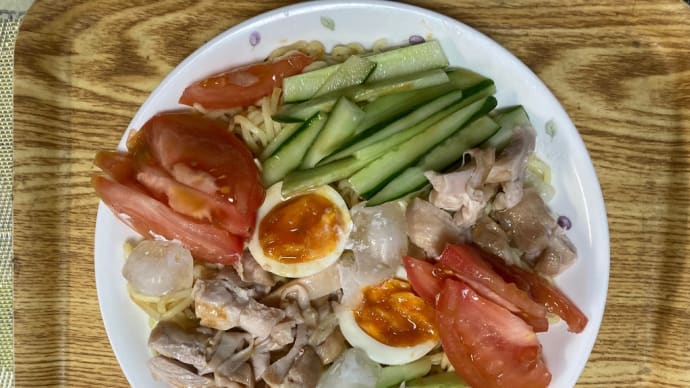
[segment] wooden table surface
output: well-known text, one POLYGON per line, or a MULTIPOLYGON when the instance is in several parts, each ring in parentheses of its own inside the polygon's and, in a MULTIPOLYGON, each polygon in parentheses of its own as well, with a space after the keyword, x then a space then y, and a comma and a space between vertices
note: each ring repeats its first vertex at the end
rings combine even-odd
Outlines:
MULTIPOLYGON (((604 192, 611 233, 611 274, 608 300, 601 330, 579 386, 690 386, 690 240, 688 223, 690 204, 690 8, 681 1, 531 1, 437 0, 415 2, 422 6, 447 14, 487 34, 518 56, 551 88, 577 126, 593 159, 604 192)), ((16 386, 118 387, 128 385, 112 352, 101 320, 94 283, 93 240, 97 198, 89 184, 95 150, 114 148, 135 111, 168 72, 195 49, 219 33, 252 16, 290 2, 273 0, 235 1, 136 0, 37 1, 24 20, 16 45, 15 114, 15 178, 14 209, 16 386)))

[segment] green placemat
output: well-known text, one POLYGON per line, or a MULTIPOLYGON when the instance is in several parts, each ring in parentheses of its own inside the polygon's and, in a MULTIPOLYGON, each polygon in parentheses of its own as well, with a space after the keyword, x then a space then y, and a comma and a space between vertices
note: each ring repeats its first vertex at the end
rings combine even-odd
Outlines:
POLYGON ((13 342, 13 305, 12 226, 13 143, 13 77, 14 47, 19 26, 26 11, 31 4, 31 0, 0 0, 0 387, 10 387, 14 385, 13 342))

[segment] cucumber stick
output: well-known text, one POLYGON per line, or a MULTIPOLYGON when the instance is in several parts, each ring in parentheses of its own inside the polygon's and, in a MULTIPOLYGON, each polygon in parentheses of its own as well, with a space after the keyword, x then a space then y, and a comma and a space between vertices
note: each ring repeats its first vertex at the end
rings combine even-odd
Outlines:
POLYGON ((305 154, 314 141, 325 124, 327 120, 328 114, 323 112, 319 112, 307 121, 271 156, 263 162, 262 177, 263 184, 267 187, 281 180, 289 172, 297 168, 300 164, 305 154))
POLYGON ((365 166, 369 162, 355 159, 354 157, 349 157, 326 164, 317 166, 313 168, 293 171, 286 175, 282 187, 282 194, 286 196, 318 186, 327 184, 347 178, 365 166))
POLYGON ((469 388, 469 385, 464 382, 455 372, 446 372, 425 377, 417 378, 406 382, 405 387, 408 388, 469 388))
POLYGON ((368 198, 389 180, 420 158, 435 146, 456 132, 478 112, 469 108, 479 104, 481 110, 489 111, 495 107, 497 101, 492 97, 488 97, 454 113, 434 124, 421 133, 411 138, 372 162, 367 166, 350 177, 349 182, 355 191, 364 198, 368 198))
POLYGON ((381 388, 398 387, 402 382, 414 379, 427 375, 431 369, 432 365, 430 357, 425 357, 406 364, 387 366, 382 369, 376 384, 376 388, 381 388))
POLYGON ((274 154, 287 140, 291 138, 294 133, 299 130, 303 123, 290 123, 288 124, 284 124, 281 130, 276 136, 264 149, 259 156, 259 159, 263 161, 274 154))
MULTIPOLYGON (((448 66, 448 61, 438 41, 430 41, 421 44, 404 47, 364 57, 368 60, 375 63, 376 67, 370 75, 367 81, 378 81, 427 70, 444 68, 448 66)), ((286 103, 302 101, 312 98, 333 74, 343 65, 339 64, 285 78, 283 82, 283 98, 286 103)))
MULTIPOLYGON (((455 69, 448 72, 450 82, 441 85, 409 92, 390 95, 380 98, 371 103, 364 106, 366 116, 356 131, 357 137, 352 144, 323 160, 325 163, 351 155, 356 151, 385 137, 378 134, 382 131, 393 131, 386 126, 380 130, 377 126, 382 123, 387 122, 448 93, 455 91, 462 91, 463 98, 468 105, 473 102, 491 95, 495 93, 495 86, 492 80, 465 69, 455 69)), ((399 120, 405 120, 404 116, 399 120)))
POLYGON ((532 125, 526 112, 522 106, 513 106, 492 112, 492 117, 502 128, 482 145, 483 148, 492 147, 499 151, 503 149, 508 144, 513 133, 514 128, 527 126, 532 127, 532 125))
POLYGON ((465 95, 461 90, 450 93, 427 104, 369 136, 337 153, 344 155, 354 154, 357 158, 366 158, 370 152, 376 153, 378 149, 395 146, 399 143, 394 134, 402 128, 409 127, 403 131, 411 136, 402 136, 402 141, 412 136, 416 135, 418 127, 425 125, 427 127, 440 119, 457 110, 489 96, 493 94, 495 90, 492 84, 469 96, 458 101, 454 98, 456 94, 465 95), (427 118, 417 124, 412 125, 414 118, 413 116, 418 114, 427 118), (445 107, 448 101, 453 101, 453 105, 449 107, 445 107), (442 105, 444 110, 437 111, 442 105))
MULTIPOLYGON (((371 160, 388 151, 400 144, 424 131, 431 126, 442 119, 459 110, 467 105, 464 99, 429 116, 420 122, 396 133, 388 133, 386 137, 374 143, 361 148, 352 154, 357 159, 371 160)), ((483 101, 479 101, 468 107, 468 118, 478 111, 483 104, 483 101)), ((376 135, 382 132, 380 130, 376 135)))
POLYGON ((351 56, 341 65, 339 67, 336 72, 332 74, 318 90, 313 97, 316 97, 341 89, 363 83, 375 68, 376 64, 373 62, 358 56, 351 56))
POLYGON ((482 116, 465 127, 435 147, 426 155, 417 162, 415 166, 408 168, 388 183, 378 192, 367 201, 367 206, 374 206, 400 198, 427 185, 428 181, 424 174, 427 171, 443 171, 462 158, 463 154, 468 150, 480 144, 493 135, 500 126, 488 116, 482 116))
POLYGON ((286 106, 272 118, 277 121, 286 122, 303 121, 320 111, 330 111, 333 106, 339 97, 343 96, 347 97, 356 102, 371 100, 383 96, 406 91, 425 88, 449 82, 449 76, 442 70, 431 70, 425 72, 410 74, 373 83, 352 86, 344 89, 334 91, 301 103, 286 106))
POLYGON ((445 71, 439 69, 416 73, 393 78, 387 79, 374 83, 363 85, 358 88, 353 88, 353 99, 358 102, 365 101, 371 101, 382 96, 405 91, 425 88, 449 82, 449 78, 445 71))
POLYGON ((365 116, 365 112, 352 102, 345 97, 340 97, 329 116, 325 125, 312 145, 307 152, 301 164, 301 168, 310 168, 314 166, 322 159, 330 154, 339 147, 353 135, 356 128, 365 116))

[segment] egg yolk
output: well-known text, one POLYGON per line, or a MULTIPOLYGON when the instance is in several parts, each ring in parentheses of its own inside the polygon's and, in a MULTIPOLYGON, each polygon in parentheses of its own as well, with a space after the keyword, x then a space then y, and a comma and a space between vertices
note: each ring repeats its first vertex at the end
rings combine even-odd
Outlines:
POLYGON ((308 193, 290 199, 276 206, 264 217, 259 226, 259 242, 266 256, 286 264, 306 262, 326 256, 336 248, 344 222, 343 218, 336 206, 324 196, 314 193, 308 193))
POLYGON ((419 297, 412 293, 409 283, 395 279, 389 279, 380 284, 363 288, 363 300, 354 312, 355 319, 359 326, 369 335, 381 343, 394 347, 413 346, 431 340, 438 340, 438 334, 434 326, 435 310, 419 297))

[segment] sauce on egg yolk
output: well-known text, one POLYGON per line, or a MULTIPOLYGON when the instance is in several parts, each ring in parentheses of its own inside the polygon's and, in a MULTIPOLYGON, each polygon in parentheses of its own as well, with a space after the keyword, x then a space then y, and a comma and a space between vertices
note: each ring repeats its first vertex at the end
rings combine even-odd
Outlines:
POLYGON ((306 262, 326 256, 335 249, 344 225, 343 218, 336 206, 324 196, 313 193, 310 193, 291 198, 275 207, 264 217, 259 226, 259 243, 267 256, 285 264, 306 262))
POLYGON ((363 288, 363 299, 359 306, 353 311, 356 322, 366 333, 381 343, 394 347, 413 346, 431 340, 438 340, 438 334, 434 326, 435 310, 419 297, 412 293, 409 283, 395 279, 389 279, 380 284, 363 288))

